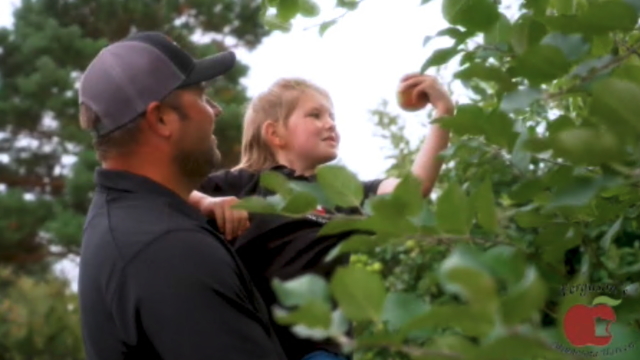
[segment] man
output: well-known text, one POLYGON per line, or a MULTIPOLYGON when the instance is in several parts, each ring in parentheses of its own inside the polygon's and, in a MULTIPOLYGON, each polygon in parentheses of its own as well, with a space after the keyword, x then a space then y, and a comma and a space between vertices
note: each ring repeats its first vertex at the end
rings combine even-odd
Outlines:
POLYGON ((203 180, 220 159, 212 133, 221 109, 206 97, 203 83, 229 72, 235 64, 235 55, 229 51, 201 60, 194 60, 163 34, 150 32, 137 34, 104 48, 88 67, 82 78, 79 89, 81 126, 94 134, 94 145, 102 165, 95 173, 96 189, 86 220, 82 245, 79 286, 82 328, 88 360, 144 359, 181 360, 246 359, 285 360, 284 355, 269 324, 268 312, 237 257, 219 234, 206 225, 206 219, 187 203, 188 196, 203 180))

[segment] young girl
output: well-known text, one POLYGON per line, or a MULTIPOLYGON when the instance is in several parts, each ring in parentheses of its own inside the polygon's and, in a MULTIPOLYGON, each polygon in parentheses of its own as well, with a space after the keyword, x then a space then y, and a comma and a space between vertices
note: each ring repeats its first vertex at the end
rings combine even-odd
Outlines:
MULTIPOLYGON (((311 272, 330 278, 332 271, 342 262, 324 263, 324 257, 340 242, 352 234, 318 238, 318 232, 332 215, 328 214, 293 219, 277 215, 251 214, 250 224, 246 213, 229 208, 239 199, 251 195, 268 196, 269 192, 259 186, 260 173, 267 170, 276 171, 291 179, 315 181, 314 173, 317 167, 336 159, 340 137, 336 128, 331 99, 326 91, 307 81, 300 79, 281 79, 252 101, 245 116, 241 162, 235 169, 214 173, 204 182, 198 192, 191 193, 190 202, 208 216, 215 217, 219 228, 232 243, 267 305, 271 308, 277 301, 270 285, 272 278, 285 280, 311 272)), ((448 145, 449 133, 437 125, 433 125, 419 152, 412 168, 413 174, 422 181, 423 196, 427 196, 433 188, 442 164, 436 156, 448 145)), ((317 342, 298 338, 287 328, 273 323, 282 346, 290 360, 344 359, 338 345, 329 341, 317 342)), ((417 100, 426 98, 435 109, 438 117, 452 115, 454 111, 453 101, 434 77, 422 75, 408 75, 401 80, 400 90, 409 89, 417 100)), ((394 178, 363 181, 366 197, 392 192, 400 180, 394 178)))

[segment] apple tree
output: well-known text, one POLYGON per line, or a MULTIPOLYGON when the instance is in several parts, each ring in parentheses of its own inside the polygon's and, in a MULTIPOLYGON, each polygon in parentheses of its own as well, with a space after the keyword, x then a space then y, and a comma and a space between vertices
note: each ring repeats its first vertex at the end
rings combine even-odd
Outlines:
MULTIPOLYGON (((420 198, 418 182, 408 172, 415 150, 404 136, 402 115, 391 113, 383 106, 371 112, 383 135, 393 143, 395 163, 388 172, 403 179, 393 194, 369 199, 362 204, 363 192, 355 176, 341 165, 320 168, 316 185, 289 182, 273 173, 263 175, 262 184, 278 194, 267 199, 247 198, 242 206, 253 211, 285 213, 296 217, 312 210, 319 203, 327 207, 359 207, 363 216, 341 216, 325 225, 322 234, 360 231, 338 246, 329 257, 351 252, 351 265, 338 269, 328 282, 309 274, 287 282, 274 282, 277 293, 291 308, 276 310, 278 322, 291 325, 300 337, 332 338, 364 359, 554 359, 588 357, 636 360, 640 351, 640 259, 640 62, 639 2, 635 0, 525 0, 510 12, 497 0, 442 0, 441 11, 450 26, 428 37, 448 37, 451 45, 434 51, 421 68, 424 73, 443 67, 455 70, 450 82, 458 82, 467 90, 468 100, 458 105, 456 115, 436 121, 452 131, 452 145, 441 155, 446 163, 432 200, 420 198), (575 304, 591 305, 601 295, 614 300, 615 323, 611 325, 612 342, 603 347, 573 347, 563 332, 565 314, 575 304), (355 323, 355 334, 346 333, 348 320, 355 323), (330 304, 331 297, 339 304, 335 310, 330 304)), ((322 16, 311 0, 263 0, 265 24, 285 32, 296 16, 322 16)), ((336 0, 336 6, 355 11, 360 1, 336 0)), ((330 18, 319 28, 321 35, 336 22, 330 18)))

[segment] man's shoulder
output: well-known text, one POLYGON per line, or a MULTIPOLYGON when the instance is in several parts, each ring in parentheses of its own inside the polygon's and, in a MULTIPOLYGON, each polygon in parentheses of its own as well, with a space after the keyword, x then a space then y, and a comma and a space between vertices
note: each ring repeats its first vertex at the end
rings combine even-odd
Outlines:
POLYGON ((152 243, 165 238, 188 237, 198 237, 214 240, 216 233, 207 231, 205 223, 189 216, 180 205, 165 199, 144 194, 109 194, 109 200, 105 194, 97 194, 90 209, 83 235, 83 245, 99 247, 114 246, 122 261, 127 262, 152 243))

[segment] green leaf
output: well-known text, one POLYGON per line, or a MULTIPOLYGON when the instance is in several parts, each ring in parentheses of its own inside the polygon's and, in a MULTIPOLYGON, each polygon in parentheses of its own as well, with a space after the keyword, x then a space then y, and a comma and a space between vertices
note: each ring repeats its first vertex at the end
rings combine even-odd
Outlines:
POLYGON ((603 1, 601 2, 590 2, 587 10, 583 15, 579 17, 579 22, 584 33, 593 34, 602 34, 617 31, 632 31, 638 22, 638 14, 634 7, 622 1, 603 1))
POLYGON ((287 195, 291 194, 288 184, 288 180, 285 176, 280 173, 273 171, 265 171, 260 176, 260 185, 265 188, 279 194, 283 195, 287 195))
POLYGON ((263 21, 265 26, 269 29, 274 30, 278 30, 286 33, 287 32, 291 31, 292 26, 290 22, 287 22, 283 21, 275 15, 274 15, 269 14, 265 16, 263 21))
POLYGON ((494 336, 482 346, 481 350, 475 355, 480 359, 499 359, 503 360, 510 359, 521 359, 525 353, 525 358, 532 359, 541 359, 558 360, 566 358, 555 349, 551 347, 549 343, 542 338, 521 332, 504 332, 499 335, 494 336))
POLYGON ((370 221, 367 219, 359 219, 349 218, 335 217, 321 228, 317 236, 328 236, 358 230, 365 230, 369 228, 370 221))
POLYGON ((342 166, 334 165, 326 165, 319 168, 317 172, 317 181, 331 202, 341 207, 359 207, 362 202, 364 195, 363 187, 359 179, 350 171, 342 166))
POLYGON ((396 205, 396 211, 407 217, 413 216, 421 212, 423 206, 422 183, 411 173, 402 177, 392 193, 391 198, 396 205))
POLYGON ((503 70, 493 65, 488 65, 476 62, 468 65, 468 66, 454 74, 454 78, 456 78, 467 82, 475 79, 487 82, 492 82, 498 85, 502 91, 513 91, 517 86, 503 70))
POLYGON ((576 13, 576 1, 572 0, 552 0, 550 6, 553 9, 559 14, 566 15, 572 15, 576 13))
POLYGON ((332 293, 337 301, 345 316, 354 321, 367 320, 379 321, 380 320, 386 296, 386 292, 383 280, 378 274, 370 272, 362 268, 355 267, 337 268, 331 280, 330 286, 332 293))
POLYGON ((498 299, 497 290, 497 284, 487 269, 482 266, 481 255, 465 248, 459 247, 454 250, 441 264, 440 269, 440 276, 441 282, 445 290, 458 295, 475 306, 487 307, 491 311, 497 310, 498 299))
POLYGON ((493 276, 505 282, 509 289, 519 285, 522 281, 525 275, 527 267, 527 258, 528 254, 523 251, 512 246, 504 245, 497 245, 487 250, 482 256, 480 260, 485 267, 490 271, 493 276))
POLYGON ((414 294, 410 293, 389 293, 385 301, 382 314, 382 321, 385 321, 390 330, 398 329, 411 321, 415 318, 425 313, 429 309, 428 305, 414 294))
POLYGON ((425 314, 418 316, 401 328, 400 331, 405 334, 420 330, 429 329, 452 328, 460 330, 464 335, 471 336, 486 336, 492 331, 495 325, 494 315, 482 308, 470 306, 450 305, 432 306, 425 314))
POLYGON ((640 0, 624 0, 627 4, 631 5, 636 11, 636 12, 640 13, 640 0))
POLYGON ((450 47, 448 48, 438 49, 434 51, 428 59, 424 63, 421 67, 420 72, 423 73, 431 67, 443 65, 447 63, 461 51, 456 47, 450 47))
POLYGON ((277 18, 284 22, 288 22, 292 20, 298 13, 300 8, 299 5, 299 0, 279 0, 277 6, 277 18))
POLYGON ((433 123, 438 123, 444 128, 449 130, 458 135, 484 135, 484 130, 483 121, 486 116, 483 109, 480 106, 472 104, 464 104, 459 105, 454 116, 444 117, 438 118, 433 121, 433 123))
POLYGON ((331 325, 331 307, 325 302, 320 301, 316 299, 313 299, 290 312, 282 311, 278 309, 274 312, 274 316, 277 323, 281 325, 303 325, 312 328, 328 329, 331 325))
POLYGON ((265 198, 256 196, 252 196, 248 197, 242 199, 231 208, 235 209, 244 210, 248 212, 257 213, 274 214, 278 213, 284 202, 281 197, 278 195, 271 197, 265 198))
POLYGON ((471 195, 471 202, 473 203, 478 222, 483 228, 492 233, 496 233, 499 227, 497 214, 491 181, 488 177, 481 185, 476 192, 471 195))
POLYGON ((299 0, 299 12, 301 16, 309 18, 317 17, 320 13, 320 9, 316 2, 313 0, 299 0))
POLYGON ((542 91, 536 88, 523 88, 509 93, 504 96, 500 105, 501 110, 508 113, 524 109, 530 107, 532 103, 541 99, 542 99, 542 91))
POLYGON ((490 0, 443 0, 442 7, 442 12, 446 21, 452 25, 458 25, 473 31, 484 31, 488 30, 499 20, 500 16, 496 3, 490 0))
POLYGON ((435 215, 431 208, 431 204, 428 199, 423 199, 422 208, 420 212, 417 216, 411 217, 411 221, 417 226, 420 233, 427 235, 433 235, 437 234, 436 224, 436 220, 435 215))
POLYGON ((348 238, 347 240, 343 241, 328 254, 325 260, 328 261, 332 260, 342 254, 349 254, 361 252, 367 252, 375 250, 377 248, 390 243, 391 239, 387 236, 377 235, 371 236, 359 234, 355 234, 348 238))
POLYGON ((525 0, 522 6, 525 9, 531 11, 534 15, 538 16, 539 15, 545 15, 549 4, 549 0, 525 0))
POLYGON ((325 34, 327 30, 336 24, 338 22, 335 20, 329 20, 331 21, 326 21, 322 23, 319 27, 319 36, 321 37, 325 34))
POLYGON ((625 63, 614 70, 612 77, 614 77, 632 82, 637 85, 640 85, 640 66, 635 64, 625 63))
POLYGON ((447 36, 455 40, 457 40, 463 36, 464 35, 464 31, 459 28, 455 27, 448 27, 437 32, 435 36, 437 36, 436 37, 447 36))
MULTIPOLYGON (((432 345, 426 349, 434 350, 439 353, 443 353, 460 355, 460 358, 467 359, 471 359, 479 352, 478 346, 469 339, 460 335, 450 334, 443 334, 432 339, 432 345)), ((441 358, 431 355, 424 357, 412 357, 412 359, 429 360, 439 359, 441 358)), ((447 359, 446 355, 442 360, 447 359)))
MULTIPOLYGON (((391 194, 384 194, 386 195, 377 196, 367 200, 366 205, 371 208, 372 215, 369 219, 370 229, 377 233, 392 234, 399 236, 408 236, 417 232, 417 226, 408 218, 417 215, 420 211, 422 207, 415 207, 416 201, 407 207, 407 203, 401 198, 395 197, 391 194)), ((421 192, 417 192, 415 200, 422 200, 421 192)))
POLYGON ((541 179, 537 178, 530 178, 528 179, 524 179, 517 183, 512 189, 509 193, 509 198, 514 201, 518 203, 525 203, 535 198, 536 195, 545 189, 546 185, 541 179))
POLYGON ((430 41, 434 39, 434 36, 428 35, 423 38, 423 42, 422 45, 424 47, 426 47, 430 41))
POLYGON ((506 296, 501 300, 502 318, 506 325, 513 325, 530 320, 532 316, 542 310, 545 304, 547 295, 547 289, 543 281, 534 267, 529 267, 526 271, 525 275, 521 282, 514 288, 509 290, 506 296))
POLYGON ((579 34, 575 34, 567 35, 553 32, 548 34, 542 39, 541 44, 546 45, 554 46, 561 50, 565 56, 570 61, 575 61, 587 54, 590 49, 590 44, 584 40, 583 36, 579 34))
POLYGON ((558 187, 550 201, 547 205, 548 208, 554 208, 563 206, 576 207, 584 206, 591 202, 599 192, 603 189, 620 183, 620 179, 608 176, 591 177, 585 176, 575 176, 569 184, 558 187))
POLYGON ((512 26, 510 21, 504 14, 500 13, 500 17, 498 21, 494 24, 492 28, 485 32, 484 37, 484 44, 489 45, 506 44, 510 43, 511 38, 512 34, 512 26))
POLYGON ((603 295, 597 297, 592 301, 591 305, 594 306, 600 304, 605 304, 611 307, 614 307, 618 305, 623 301, 619 299, 613 299, 607 296, 603 295))
POLYGON ((528 49, 533 46, 538 45, 548 31, 545 25, 541 22, 535 19, 529 14, 525 13, 518 18, 514 23, 512 29, 511 43, 515 52, 520 55, 524 53, 528 49))
POLYGON ((291 196, 287 198, 284 204, 280 210, 282 212, 289 215, 303 215, 308 213, 316 209, 318 204, 316 198, 312 194, 305 192, 294 192, 291 196))
POLYGON ((547 125, 548 133, 551 134, 558 133, 567 129, 573 128, 577 124, 569 115, 563 114, 550 121, 547 125))
POLYGON ((531 153, 526 150, 525 145, 529 138, 528 132, 526 130, 521 132, 513 148, 511 156, 511 161, 516 168, 523 172, 527 171, 531 163, 531 153))
POLYGON ((575 164, 598 165, 617 161, 621 160, 624 155, 624 150, 615 135, 605 129, 578 127, 558 132, 551 137, 551 147, 556 157, 565 159, 575 164))
POLYGON ((600 81, 593 85, 593 95, 591 105, 589 111, 591 116, 606 125, 616 128, 629 128, 635 130, 636 133, 640 132, 640 118, 636 115, 640 113, 640 98, 640 86, 632 82, 617 78, 609 78, 600 81))
POLYGON ((560 49, 554 46, 542 44, 530 47, 520 56, 515 60, 515 70, 519 76, 526 78, 531 84, 536 85, 548 82, 555 80, 564 75, 570 70, 571 64, 560 49))
POLYGON ((542 227, 547 224, 551 221, 551 217, 539 213, 534 211, 524 211, 522 212, 518 212, 514 215, 514 219, 518 226, 525 228, 538 228, 542 227))
POLYGON ((336 2, 336 6, 340 8, 343 8, 349 10, 355 10, 358 8, 360 1, 358 0, 337 0, 336 2))
POLYGON ((468 235, 473 221, 472 210, 466 195, 460 186, 456 183, 452 181, 448 186, 438 197, 436 201, 436 219, 438 228, 442 233, 450 235, 468 235))
POLYGON ((552 223, 542 230, 534 240, 534 244, 539 247, 543 260, 547 263, 557 265, 564 263, 564 256, 566 251, 580 244, 582 240, 582 234, 579 229, 574 228, 565 223, 552 223))
POLYGON ((510 151, 514 146, 519 135, 514 129, 514 121, 505 113, 496 109, 489 114, 483 121, 485 132, 485 139, 490 143, 510 151))
POLYGON ((314 274, 305 274, 284 282, 278 279, 272 280, 272 287, 281 305, 287 307, 292 307, 301 306, 312 301, 320 301, 330 302, 329 287, 324 278, 314 274))

